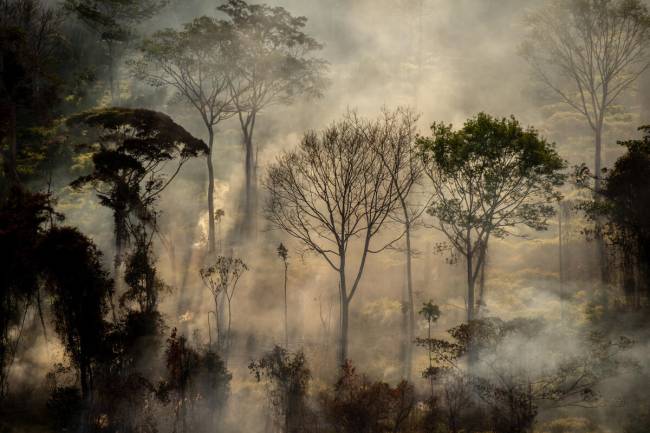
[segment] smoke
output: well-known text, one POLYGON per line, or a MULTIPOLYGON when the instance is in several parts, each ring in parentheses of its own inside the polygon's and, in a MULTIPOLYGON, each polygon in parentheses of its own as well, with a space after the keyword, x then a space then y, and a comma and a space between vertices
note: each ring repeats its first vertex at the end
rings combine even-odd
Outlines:
MULTIPOLYGON (((256 134, 260 177, 279 152, 296 146, 306 130, 323 128, 350 108, 373 118, 381 107, 412 106, 420 115, 419 132, 426 135, 433 120, 458 125, 481 110, 497 116, 515 115, 522 123, 534 125, 558 145, 562 156, 574 162, 592 159, 588 129, 579 117, 540 96, 517 49, 524 33, 522 18, 536 0, 510 0, 495 2, 469 0, 274 0, 269 2, 309 19, 306 31, 325 45, 320 55, 330 63, 329 85, 321 99, 299 99, 289 106, 272 106, 260 114, 256 134)), ((228 367, 234 372, 227 418, 242 431, 262 431, 266 416, 263 391, 250 379, 247 362, 283 341, 283 265, 275 250, 281 240, 289 249, 288 298, 290 349, 304 348, 318 380, 332 379, 338 318, 337 275, 314 254, 303 254, 301 246, 281 232, 272 231, 261 214, 257 216, 258 237, 251 244, 240 243, 237 232, 244 179, 243 150, 238 122, 233 118, 218 126, 214 159, 216 175, 215 208, 225 211, 217 230, 220 253, 242 258, 251 270, 243 275, 233 301, 233 331, 236 343, 228 367)), ((539 317, 562 325, 548 327, 533 339, 519 338, 505 341, 500 355, 539 369, 553 368, 556 359, 583 350, 583 337, 570 331, 586 323, 585 309, 592 281, 573 279, 560 290, 557 257, 557 228, 554 221, 547 233, 525 233, 536 239, 510 238, 493 242, 488 257, 486 315, 507 319, 539 317)), ((177 327, 188 336, 198 331, 204 343, 208 337, 208 316, 214 308, 212 297, 199 278, 198 270, 206 264, 207 216, 205 209, 205 160, 189 161, 158 202, 162 239, 156 242, 157 269, 162 279, 174 289, 162 299, 160 309, 170 327, 177 327)), ((378 378, 393 381, 399 379, 401 299, 404 277, 403 251, 387 251, 371 257, 352 307, 350 356, 361 369, 378 378)), ((446 330, 462 322, 465 316, 463 263, 449 264, 445 254, 434 254, 434 245, 444 239, 440 234, 424 226, 414 231, 414 267, 416 308, 430 299, 441 306, 442 316, 434 331, 436 337, 446 337, 446 330)), ((99 205, 91 192, 60 191, 58 209, 66 215, 67 222, 93 238, 105 255, 107 269, 113 256, 111 213, 99 205)), ((125 65, 121 75, 139 105, 167 113, 199 138, 206 135, 197 116, 177 104, 171 93, 155 91, 129 77, 125 65)), ((65 361, 50 335, 48 342, 37 337, 12 367, 12 382, 34 385, 55 362, 65 361)), ((201 14, 217 15, 214 2, 195 0, 173 3, 141 31, 145 33, 162 27, 177 27, 201 14)), ((589 247, 576 237, 572 242, 577 257, 574 276, 590 271, 589 247)), ((635 134, 638 115, 611 125, 609 142, 635 134)), ((414 360, 415 382, 427 361, 422 350, 414 360)), ((629 355, 640 362, 650 353, 647 346, 636 346, 629 355)), ((616 383, 617 392, 624 393, 632 381, 616 383)), ((423 337, 426 323, 419 321, 416 334, 423 337)), ((609 146, 608 161, 616 157, 615 147, 609 146)))

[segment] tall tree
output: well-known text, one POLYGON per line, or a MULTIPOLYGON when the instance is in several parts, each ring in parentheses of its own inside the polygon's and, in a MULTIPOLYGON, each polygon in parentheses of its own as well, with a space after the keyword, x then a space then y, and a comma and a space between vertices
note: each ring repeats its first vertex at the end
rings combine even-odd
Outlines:
POLYGON ((93 388, 93 364, 101 357, 103 349, 102 345, 107 329, 107 324, 104 319, 113 289, 112 283, 101 264, 101 254, 90 240, 75 229, 66 227, 55 227, 46 235, 41 248, 41 258, 45 271, 47 287, 52 297, 52 306, 56 329, 66 350, 74 364, 78 369, 83 399, 90 399, 93 388))
POLYGON ((217 347, 227 355, 231 345, 232 303, 239 279, 248 269, 247 265, 240 259, 231 257, 218 256, 213 264, 200 269, 200 275, 204 284, 211 292, 215 306, 216 325, 217 335, 217 347), (224 306, 224 302, 227 308, 228 318, 223 333, 221 329, 223 318, 220 312, 224 306))
POLYGON ((388 244, 373 249, 372 241, 396 207, 398 198, 389 173, 375 149, 380 141, 389 139, 384 118, 374 121, 366 121, 352 113, 320 132, 306 132, 298 149, 283 153, 270 168, 265 184, 269 194, 266 210, 267 216, 272 225, 283 230, 304 244, 305 248, 320 255, 339 276, 340 332, 338 360, 342 366, 348 356, 348 338, 349 306, 359 287, 368 255, 384 250, 388 244), (360 254, 355 264, 350 252, 356 239, 360 239, 360 254))
POLYGON ((4 271, 0 273, 0 402, 4 397, 8 389, 9 371, 15 357, 27 313, 31 306, 40 307, 39 278, 41 269, 37 260, 38 247, 45 233, 45 224, 52 211, 47 195, 33 194, 16 187, 5 196, 0 195, 0 261, 4 271))
POLYGON ((287 293, 287 286, 288 260, 288 251, 283 243, 280 243, 277 249, 278 256, 282 259, 284 267, 284 318, 285 344, 284 348, 288 350, 288 316, 287 293))
POLYGON ((102 204, 113 211, 115 240, 115 263, 117 267, 121 262, 124 249, 130 239, 130 232, 134 232, 140 223, 155 224, 155 212, 152 207, 162 192, 172 181, 188 159, 209 152, 204 142, 194 137, 165 114, 151 110, 122 108, 107 108, 87 111, 70 117, 67 121, 68 126, 89 132, 81 137, 80 150, 92 152, 93 172, 75 180, 72 185, 78 187, 88 184, 93 186, 102 204), (177 165, 169 170, 168 164, 175 160, 177 165))
POLYGON ((232 67, 230 63, 232 46, 232 30, 229 24, 204 15, 184 25, 183 30, 166 29, 158 32, 146 39, 140 47, 141 55, 140 59, 132 63, 135 75, 156 87, 172 87, 181 99, 198 112, 208 134, 208 151, 206 155, 208 178, 207 206, 208 210, 208 248, 210 252, 216 252, 214 194, 214 171, 212 157, 216 127, 221 121, 234 115, 233 100, 236 95, 231 91, 230 82, 232 67))
POLYGON ((112 104, 118 104, 120 100, 119 62, 128 46, 136 38, 137 26, 156 15, 170 0, 64 0, 64 8, 73 13, 93 32, 95 32, 105 46, 108 66, 109 87, 112 104))
MULTIPOLYGON (((531 66, 536 77, 562 101, 584 117, 594 134, 594 168, 596 176, 595 191, 599 191, 601 187, 600 175, 602 167, 603 130, 608 112, 620 97, 650 65, 650 59, 647 48, 650 43, 650 13, 641 0, 554 0, 528 16, 528 37, 522 48, 522 54, 531 66)), ((607 281, 607 259, 603 240, 598 234, 596 238, 602 281, 607 281)))
POLYGON ((465 259, 467 270, 467 319, 470 323, 475 317, 479 306, 485 302, 481 299, 475 300, 475 284, 485 262, 485 253, 490 237, 502 238, 511 234, 520 225, 536 230, 544 230, 548 227, 547 218, 554 214, 553 202, 561 197, 557 189, 562 183, 565 177, 562 173, 566 163, 558 156, 554 146, 539 136, 533 128, 524 129, 514 117, 498 119, 482 113, 466 121, 462 129, 454 131, 451 126, 436 122, 431 126, 432 136, 419 138, 425 171, 431 182, 433 193, 433 203, 428 212, 437 219, 436 228, 444 234, 454 250, 465 259))
MULTIPOLYGON (((618 142, 626 148, 626 153, 617 159, 612 168, 606 171, 602 177, 603 183, 597 197, 580 205, 581 207, 593 221, 603 221, 603 225, 596 225, 596 229, 601 230, 604 239, 609 243, 620 258, 620 268, 622 275, 623 291, 630 307, 640 309, 650 297, 649 287, 650 275, 650 221, 648 214, 650 207, 650 126, 639 127, 646 135, 641 139, 618 142)), ((579 184, 584 187, 592 187, 596 176, 582 165, 577 172, 579 184)))
MULTIPOLYGON (((0 155, 3 175, 0 179, 1 193, 7 193, 11 186, 16 185, 21 181, 21 160, 33 158, 34 154, 42 155, 43 141, 29 139, 35 135, 36 128, 48 125, 54 116, 56 106, 61 99, 61 81, 57 71, 64 56, 61 27, 62 23, 62 16, 57 9, 48 6, 38 0, 1 0, 0 5, 0 155)), ((68 67, 73 70, 73 64, 68 67)))
POLYGON ((374 148, 390 178, 391 185, 395 192, 399 205, 391 217, 403 226, 405 242, 406 290, 403 296, 403 300, 406 328, 403 336, 404 376, 407 380, 411 379, 413 343, 415 335, 415 320, 412 267, 413 249, 411 243, 411 236, 414 225, 427 207, 422 203, 413 203, 410 196, 416 183, 421 179, 423 168, 415 140, 415 129, 417 118, 410 110, 401 108, 392 112, 385 110, 383 114, 383 124, 387 138, 378 142, 374 148))
POLYGON ((236 43, 232 60, 235 70, 229 82, 234 104, 242 132, 245 155, 245 192, 242 227, 243 234, 250 234, 257 214, 257 162, 258 148, 253 138, 257 117, 268 107, 280 104, 288 104, 301 94, 319 96, 325 85, 324 74, 327 63, 313 54, 323 47, 313 38, 302 31, 308 21, 306 17, 295 17, 282 7, 272 7, 265 4, 250 4, 243 0, 230 0, 217 8, 227 15, 236 35, 236 43))

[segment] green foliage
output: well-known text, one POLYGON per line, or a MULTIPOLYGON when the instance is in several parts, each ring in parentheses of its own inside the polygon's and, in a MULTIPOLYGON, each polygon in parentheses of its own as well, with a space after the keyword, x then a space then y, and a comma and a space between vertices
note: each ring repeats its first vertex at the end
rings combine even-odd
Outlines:
POLYGON ((433 304, 431 300, 423 304, 423 306, 418 313, 429 323, 435 323, 439 318, 441 314, 440 309, 438 305, 433 304))
POLYGON ((507 236, 516 225, 524 225, 539 231, 547 227, 546 219, 554 213, 552 203, 561 197, 556 188, 562 184, 565 177, 561 172, 566 166, 552 145, 538 135, 537 131, 531 128, 525 130, 514 117, 497 119, 480 112, 476 117, 468 120, 461 129, 454 131, 451 125, 436 123, 431 126, 432 136, 419 138, 423 159, 434 185, 434 198, 436 202, 430 209, 430 213, 439 219, 441 227, 459 249, 464 250, 465 246, 461 241, 467 229, 475 230, 484 235, 488 233, 498 237, 507 236))

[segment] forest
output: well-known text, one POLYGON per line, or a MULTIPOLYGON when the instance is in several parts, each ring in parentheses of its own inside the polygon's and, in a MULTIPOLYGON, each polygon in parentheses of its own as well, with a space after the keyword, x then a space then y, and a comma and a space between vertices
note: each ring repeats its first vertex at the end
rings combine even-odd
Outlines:
POLYGON ((650 3, 645 0, 23 0, 0 0, 0 433, 650 433, 650 3))

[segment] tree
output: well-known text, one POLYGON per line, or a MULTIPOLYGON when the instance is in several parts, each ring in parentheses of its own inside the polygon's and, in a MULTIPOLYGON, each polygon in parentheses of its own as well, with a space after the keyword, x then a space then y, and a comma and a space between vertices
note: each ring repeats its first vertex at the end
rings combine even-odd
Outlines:
POLYGON ((30 136, 38 135, 35 128, 48 125, 54 116, 55 109, 61 99, 61 81, 57 71, 64 56, 61 27, 63 18, 57 9, 47 6, 39 0, 1 0, 0 5, 0 154, 2 160, 3 181, 7 183, 0 192, 6 194, 11 187, 20 184, 22 172, 20 163, 33 157, 35 153, 42 155, 43 142, 30 140, 30 136))
POLYGON ((120 96, 119 79, 119 60, 123 55, 128 45, 136 36, 136 27, 154 16, 169 3, 169 0, 64 0, 64 8, 78 17, 92 32, 96 32, 100 40, 105 44, 108 66, 109 87, 112 104, 119 103, 120 96))
POLYGON ((263 356, 260 360, 251 362, 248 368, 258 382, 265 380, 268 385, 267 391, 270 404, 280 421, 281 430, 286 433, 296 433, 305 431, 304 427, 307 407, 306 399, 309 381, 311 377, 303 351, 292 354, 284 348, 276 346, 272 350, 263 356))
POLYGON ((217 347, 222 350, 227 354, 231 345, 230 333, 232 320, 231 315, 232 311, 231 307, 237 285, 239 280, 248 267, 241 259, 232 257, 218 256, 213 265, 205 267, 200 269, 200 275, 204 284, 210 291, 213 297, 215 308, 217 339, 217 347), (221 333, 221 317, 220 312, 225 301, 228 313, 228 318, 225 333, 221 333))
POLYGON ((415 343, 426 348, 428 353, 428 369, 422 375, 430 380, 431 388, 431 402, 434 398, 434 389, 433 385, 437 372, 433 365, 434 341, 431 336, 431 331, 432 325, 436 323, 441 314, 440 307, 431 301, 424 303, 421 309, 418 313, 427 321, 427 339, 416 338, 415 343))
MULTIPOLYGON (((595 229, 600 231, 600 235, 613 246, 621 260, 621 271, 623 275, 623 291, 630 307, 642 308, 644 296, 647 300, 650 293, 642 293, 643 288, 648 288, 650 279, 650 229, 648 214, 650 203, 650 190, 648 182, 650 178, 650 125, 638 128, 646 134, 642 139, 618 142, 628 150, 618 159, 610 170, 604 170, 601 180, 601 188, 594 199, 582 203, 580 207, 593 222, 602 221, 602 225, 595 225, 595 229)), ((577 178, 580 186, 589 188, 593 175, 584 165, 578 167, 577 178)))
POLYGON ((212 157, 216 124, 234 115, 233 104, 234 95, 229 87, 232 70, 230 50, 232 49, 232 30, 229 24, 203 15, 184 25, 183 30, 166 29, 155 33, 144 41, 140 48, 141 58, 131 64, 136 77, 146 80, 153 87, 170 87, 174 89, 181 100, 188 104, 199 113, 208 133, 208 151, 206 155, 208 178, 207 202, 208 206, 208 248, 210 252, 216 252, 214 196, 214 171, 212 157))
POLYGON ((0 402, 5 397, 9 384, 9 372, 17 351, 27 313, 31 306, 36 306, 42 320, 39 276, 42 272, 37 259, 39 246, 45 233, 44 227, 49 215, 53 212, 47 196, 42 194, 32 194, 15 186, 6 197, 0 196, 0 262, 6 271, 0 273, 0 402))
POLYGON ((432 136, 419 138, 425 171, 431 182, 434 203, 427 211, 438 220, 435 227, 444 234, 454 250, 465 258, 467 270, 467 321, 472 321, 485 299, 479 299, 476 307, 474 287, 485 260, 485 253, 491 236, 502 238, 512 234, 519 225, 535 230, 545 230, 548 224, 546 219, 554 214, 553 202, 561 198, 557 188, 562 184, 565 177, 561 172, 565 165, 552 144, 541 138, 533 128, 524 129, 514 117, 497 119, 481 112, 475 118, 468 119, 461 130, 453 131, 452 126, 436 122, 431 126, 432 136))
POLYGON ((74 228, 64 227, 55 227, 50 230, 43 240, 40 253, 46 277, 46 287, 51 295, 55 329, 73 363, 78 368, 83 400, 90 400, 93 389, 93 365, 101 356, 104 350, 103 341, 108 327, 104 319, 108 310, 109 300, 113 290, 112 282, 101 264, 101 254, 90 240, 74 228))
POLYGON ((285 348, 288 349, 288 327, 287 288, 288 257, 288 251, 284 245, 280 243, 277 249, 278 256, 282 259, 284 266, 284 316, 285 338, 285 348))
POLYGON ((243 0, 230 0, 216 9, 226 14, 236 34, 236 48, 231 52, 235 55, 231 60, 234 66, 234 71, 228 82, 242 132, 245 155, 245 192, 243 234, 250 234, 257 213, 257 159, 258 149, 253 139, 257 116, 270 106, 290 103, 301 94, 319 96, 325 85, 324 75, 326 62, 312 55, 323 47, 314 39, 303 31, 308 18, 293 16, 282 7, 271 7, 265 4, 249 4, 243 0))
POLYGON ((403 311, 406 316, 406 328, 403 351, 404 357, 404 376, 408 381, 411 377, 412 357, 413 347, 412 343, 415 337, 415 317, 413 291, 412 262, 413 252, 411 244, 411 233, 417 220, 427 207, 422 204, 413 204, 410 197, 413 189, 422 176, 423 167, 416 147, 415 134, 415 128, 418 117, 409 110, 400 108, 392 112, 384 110, 384 123, 387 139, 379 141, 377 146, 374 150, 379 156, 384 167, 390 177, 390 181, 398 200, 399 205, 391 217, 404 227, 406 276, 406 292, 403 297, 403 311))
POLYGON ((403 380, 393 387, 387 383, 380 381, 372 381, 365 375, 359 374, 351 363, 347 362, 341 369, 341 375, 334 386, 333 395, 323 395, 323 401, 325 418, 334 429, 343 433, 370 432, 383 433, 409 431, 407 427, 409 419, 416 406, 414 386, 403 380))
POLYGON ((209 152, 204 142, 194 137, 165 114, 151 110, 123 108, 108 108, 87 111, 70 117, 66 122, 69 127, 89 128, 91 133, 85 138, 81 150, 91 150, 94 167, 92 172, 75 180, 72 185, 78 188, 89 183, 93 186, 102 205, 113 210, 115 242, 115 267, 121 263, 124 249, 133 233, 144 223, 155 226, 155 213, 152 207, 162 192, 173 180, 187 160, 209 152), (175 160, 179 161, 169 174, 165 173, 168 163, 175 160))
MULTIPOLYGON (((531 66, 537 78, 566 104, 585 117, 595 136, 595 173, 601 173, 601 152, 604 121, 608 111, 617 99, 650 65, 650 59, 647 55, 647 47, 650 42, 650 15, 645 5, 640 0, 567 0, 550 2, 528 17, 529 34, 521 52, 531 66)), ((596 189, 600 189, 600 182, 596 181, 596 189)))
POLYGON ((358 289, 368 255, 382 251, 389 244, 373 249, 371 243, 397 204, 398 198, 388 171, 374 150, 380 141, 390 139, 384 120, 366 121, 351 113, 321 132, 306 132, 297 150, 283 153, 269 169, 265 185, 269 193, 266 209, 267 218, 273 226, 284 231, 304 244, 305 248, 318 254, 339 276, 340 334, 338 360, 342 366, 348 355, 348 324, 350 303, 358 289), (361 241, 360 257, 357 263, 352 262, 349 251, 357 238, 361 241))
MULTIPOLYGON (((601 187, 600 175, 602 167, 602 137, 606 117, 616 101, 650 65, 647 47, 650 43, 650 13, 641 0, 566 0, 551 2, 528 17, 529 35, 522 49, 523 56, 531 66, 537 78, 566 104, 585 118, 595 137, 594 169, 596 174, 595 191, 599 191, 601 187)), ((601 238, 597 236, 596 241, 601 267, 601 279, 604 283, 608 278, 605 246, 601 238)))

